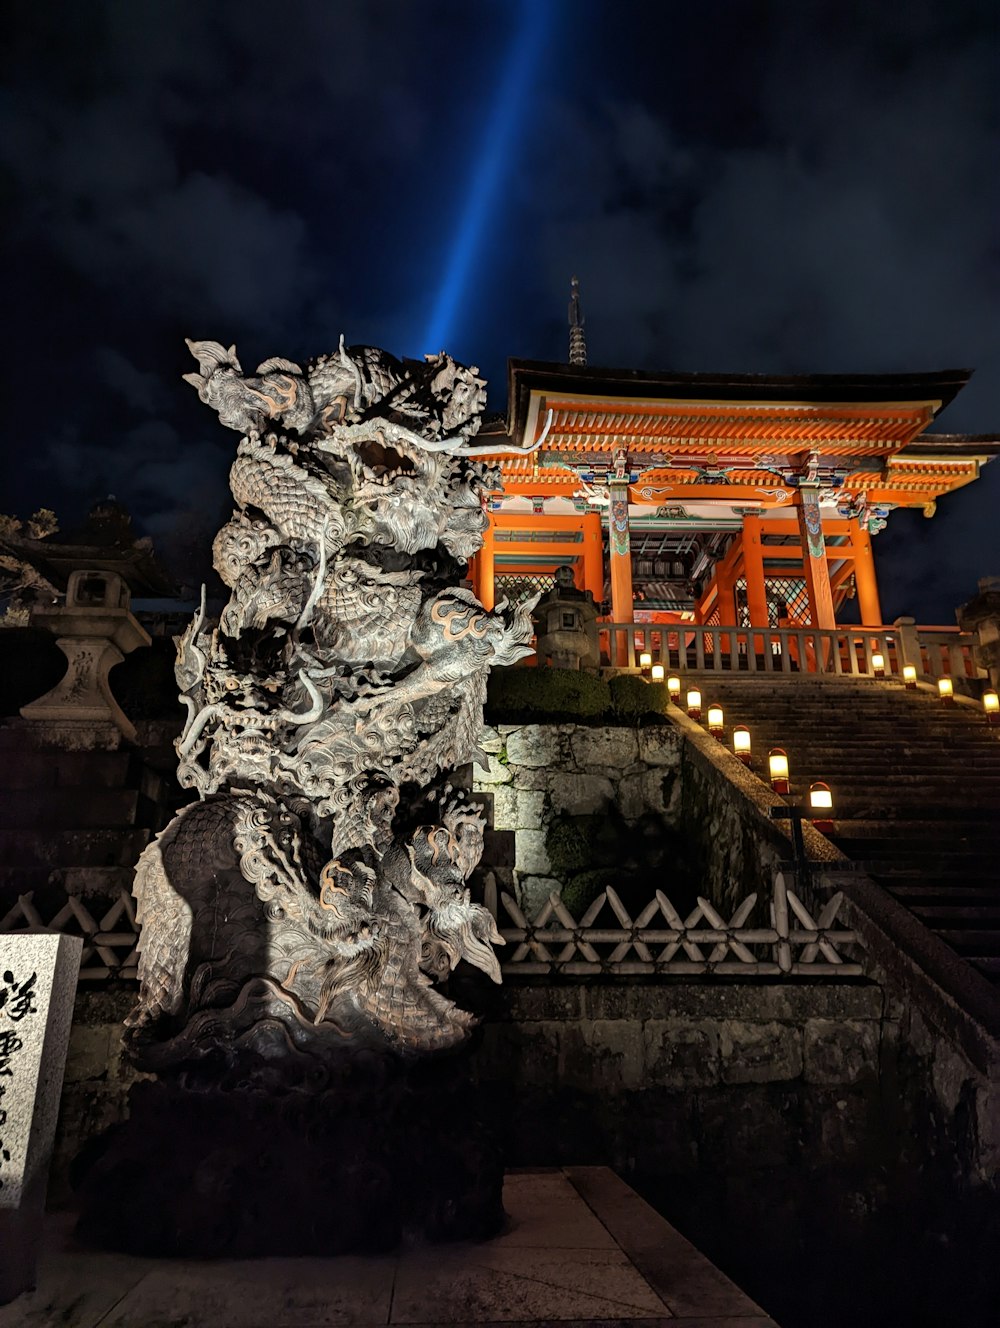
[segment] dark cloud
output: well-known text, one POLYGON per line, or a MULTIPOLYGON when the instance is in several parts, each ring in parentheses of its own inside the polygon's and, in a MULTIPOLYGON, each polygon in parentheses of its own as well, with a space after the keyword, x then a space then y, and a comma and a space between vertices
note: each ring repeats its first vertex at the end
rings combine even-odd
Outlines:
MULTIPOLYGON (((4 429, 14 477, 9 505, 79 507, 112 488, 154 534, 200 529, 198 513, 224 501, 225 438, 177 376, 188 368, 184 335, 235 341, 246 364, 276 353, 301 357, 335 345, 340 333, 416 355, 440 285, 498 86, 527 11, 508 0, 414 4, 406 0, 211 3, 107 0, 43 5, 30 1, 8 9, 0 161, 8 183, 10 252, 3 357, 17 390, 9 394, 4 429)), ((619 0, 529 0, 553 9, 547 48, 524 107, 521 136, 503 174, 450 350, 485 367, 501 409, 506 356, 563 357, 568 275, 582 276, 591 362, 741 371, 892 371, 967 365, 978 372, 939 427, 981 433, 1000 425, 1000 328, 997 306, 995 6, 985 3, 735 0, 684 7, 619 0)), ((944 501, 934 521, 898 512, 878 542, 887 614, 911 606, 943 619, 983 571, 1000 571, 993 517, 1000 495, 1000 462, 978 483, 944 501)))

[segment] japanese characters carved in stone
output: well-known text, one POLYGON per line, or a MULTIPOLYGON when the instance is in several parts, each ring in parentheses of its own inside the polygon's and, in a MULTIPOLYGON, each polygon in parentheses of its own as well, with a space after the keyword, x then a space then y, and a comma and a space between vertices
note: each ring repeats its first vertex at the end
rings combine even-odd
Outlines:
POLYGON ((272 358, 245 376, 234 351, 213 342, 188 343, 201 371, 185 376, 223 423, 243 434, 231 472, 234 514, 214 540, 215 568, 232 593, 216 625, 201 610, 178 643, 177 678, 189 718, 177 743, 180 782, 200 794, 141 856, 134 885, 142 931, 139 1001, 128 1022, 129 1051, 142 1068, 166 1072, 221 1066, 257 1079, 310 1081, 346 1048, 443 1049, 466 1038, 472 1019, 433 985, 463 958, 500 981, 493 917, 471 901, 466 881, 482 853, 483 818, 447 781, 447 771, 476 757, 488 671, 530 654, 532 602, 488 612, 460 582, 485 530, 484 494, 500 486, 498 472, 473 443, 485 402, 484 381, 444 354, 405 364, 372 347, 343 348, 304 367, 272 358))

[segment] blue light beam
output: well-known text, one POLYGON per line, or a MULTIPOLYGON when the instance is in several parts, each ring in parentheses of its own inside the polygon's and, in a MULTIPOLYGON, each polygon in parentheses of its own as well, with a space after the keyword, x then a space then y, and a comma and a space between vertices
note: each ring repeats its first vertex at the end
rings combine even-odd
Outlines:
POLYGON ((522 117, 528 97, 528 89, 541 55, 555 4, 553 0, 522 0, 518 22, 489 122, 479 146, 478 158, 448 264, 426 332, 424 344, 427 352, 435 353, 445 347, 453 332, 460 301, 465 291, 471 266, 481 243, 492 205, 511 153, 515 132, 522 117))

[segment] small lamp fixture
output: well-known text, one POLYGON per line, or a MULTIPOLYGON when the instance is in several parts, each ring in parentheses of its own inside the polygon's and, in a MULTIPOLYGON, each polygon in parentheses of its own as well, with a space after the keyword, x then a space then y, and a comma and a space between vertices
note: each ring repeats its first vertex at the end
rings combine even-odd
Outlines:
POLYGON ((954 694, 953 682, 950 676, 946 676, 938 679, 938 686, 939 696, 942 701, 949 702, 953 702, 954 694))
POLYGON ((885 662, 883 654, 877 652, 872 654, 872 665, 873 673, 876 678, 884 678, 885 674, 885 662))
POLYGON ((819 781, 812 784, 809 791, 809 806, 812 813, 812 824, 818 830, 824 833, 831 833, 834 827, 832 816, 833 802, 831 790, 825 782, 819 781))
POLYGON ((665 670, 663 664, 653 664, 651 670, 651 677, 652 681, 662 683, 664 679, 665 670))
POLYGON ((1000 698, 996 690, 990 689, 983 693, 983 706, 987 722, 992 725, 1000 719, 1000 698))
POLYGON ((905 687, 912 690, 916 689, 917 683, 917 671, 915 665, 905 665, 903 669, 903 676, 905 687))
POLYGON ((702 695, 699 689, 692 689, 687 692, 686 699, 687 713, 689 717, 696 720, 700 720, 701 716, 702 695))
POLYGON ((676 704, 679 702, 681 687, 681 681, 679 677, 675 676, 670 676, 667 680, 667 685, 669 697, 672 702, 676 704))
POLYGON ((640 668, 644 674, 648 674, 652 666, 652 655, 648 652, 642 652, 639 657, 639 664, 640 668))
POLYGON ((789 765, 786 752, 780 748, 773 748, 768 755, 768 769, 770 782, 774 792, 781 794, 789 794, 789 765))
POLYGON ((735 726, 733 733, 733 743, 734 753, 744 765, 751 766, 751 738, 749 730, 746 726, 735 726))
POLYGON ((717 704, 709 705, 707 716, 707 720, 709 732, 712 734, 720 741, 724 741, 724 715, 723 708, 717 704))

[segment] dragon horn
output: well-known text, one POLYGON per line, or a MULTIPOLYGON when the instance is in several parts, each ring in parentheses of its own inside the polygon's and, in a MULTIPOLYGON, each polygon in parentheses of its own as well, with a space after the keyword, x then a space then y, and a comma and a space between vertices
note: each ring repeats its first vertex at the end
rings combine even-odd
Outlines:
POLYGON ((198 362, 203 374, 209 374, 217 367, 225 365, 231 366, 238 372, 242 373, 241 365, 235 355, 235 345, 231 346, 228 350, 219 343, 214 341, 194 341, 185 337, 185 343, 193 356, 198 362))
POLYGON ((360 370, 356 364, 347 354, 345 348, 345 336, 341 333, 339 341, 339 352, 342 365, 354 374, 355 382, 354 409, 360 409, 362 398, 362 383, 360 370))
POLYGON ((287 708, 283 708, 277 712, 277 717, 285 722, 298 726, 315 721, 321 715, 324 708, 323 698, 307 673, 303 672, 300 676, 300 680, 311 698, 311 705, 303 712, 297 713, 287 708))

